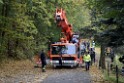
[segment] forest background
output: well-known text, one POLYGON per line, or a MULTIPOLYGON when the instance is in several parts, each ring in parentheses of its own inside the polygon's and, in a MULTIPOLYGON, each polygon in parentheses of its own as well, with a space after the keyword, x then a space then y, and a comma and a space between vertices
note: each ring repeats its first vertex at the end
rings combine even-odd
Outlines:
MULTIPOLYGON (((95 41, 97 45, 101 46, 101 55, 103 55, 101 59, 104 59, 104 55, 105 47, 110 46, 116 49, 116 53, 123 54, 124 36, 124 1, 122 0, 109 0, 111 1, 105 0, 55 0, 0 0, 0 61, 10 58, 15 59, 19 59, 17 60, 30 58, 33 56, 42 49, 48 50, 49 48, 50 43, 58 41, 60 37, 61 29, 57 27, 54 18, 56 7, 60 7, 64 9, 65 9, 68 20, 70 24, 72 24, 74 32, 79 33, 81 38, 89 38, 93 36, 95 41)), ((101 64, 103 64, 102 61, 101 64)))

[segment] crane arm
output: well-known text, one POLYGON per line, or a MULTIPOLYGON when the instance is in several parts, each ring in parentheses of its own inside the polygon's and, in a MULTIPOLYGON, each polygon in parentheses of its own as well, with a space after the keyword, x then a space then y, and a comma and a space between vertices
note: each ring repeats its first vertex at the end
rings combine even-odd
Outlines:
POLYGON ((69 24, 67 20, 65 11, 61 8, 62 9, 58 9, 57 7, 55 15, 55 19, 57 23, 57 24, 62 30, 63 36, 64 34, 64 39, 69 42, 72 40, 72 35, 73 33, 71 24, 69 24))

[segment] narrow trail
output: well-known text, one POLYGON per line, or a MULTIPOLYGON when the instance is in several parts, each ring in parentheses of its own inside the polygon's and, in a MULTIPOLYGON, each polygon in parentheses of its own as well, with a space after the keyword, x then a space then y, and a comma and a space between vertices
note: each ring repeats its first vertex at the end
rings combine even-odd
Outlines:
POLYGON ((32 63, 32 62, 28 60, 22 61, 7 61, 9 62, 5 64, 0 67, 0 83, 69 83, 71 79, 73 81, 70 83, 78 83, 76 82, 81 83, 105 83, 104 79, 103 81, 103 76, 101 72, 98 68, 99 53, 100 53, 99 49, 96 49, 97 57, 96 64, 95 64, 91 66, 89 71, 87 72, 86 73, 85 68, 80 67, 76 68, 71 68, 54 69, 52 67, 48 66, 46 71, 44 74, 41 70, 41 68, 34 68, 34 63, 32 63), (61 81, 57 82, 59 81, 52 82, 51 79, 56 79, 61 81), (51 81, 49 82, 46 81, 51 81))
POLYGON ((56 72, 55 72, 45 79, 42 83, 91 83, 91 78, 89 74, 89 72, 87 72, 81 68, 72 69, 68 68, 70 69, 67 69, 63 68, 65 69, 63 69, 58 70, 57 68, 56 72))

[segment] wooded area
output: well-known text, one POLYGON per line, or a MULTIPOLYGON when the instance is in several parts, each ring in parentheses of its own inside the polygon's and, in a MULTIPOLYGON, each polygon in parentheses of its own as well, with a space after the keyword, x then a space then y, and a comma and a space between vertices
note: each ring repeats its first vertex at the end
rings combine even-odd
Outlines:
MULTIPOLYGON (((88 19, 84 16, 79 15, 84 11, 82 9, 79 13, 77 9, 80 8, 80 10, 83 2, 81 1, 77 2, 79 1, 74 2, 73 0, 31 0, 0 0, 0 49, 0 59, 2 60, 5 58, 13 58, 20 59, 29 58, 31 57, 42 49, 48 49, 48 45, 53 42, 58 41, 60 36, 60 31, 62 31, 58 28, 57 27, 54 21, 54 15, 56 7, 60 7, 65 8, 69 17, 69 19, 74 26, 74 27, 78 27, 78 28, 82 26, 81 22, 85 22, 87 21, 83 19, 84 18, 88 19), (77 21, 77 17, 80 18, 80 16, 81 16, 82 19, 78 20, 77 21), (71 9, 74 8, 73 10, 71 9)), ((77 30, 79 29, 75 28, 73 29, 77 30)))
POLYGON ((115 51, 120 53, 124 48, 122 48, 124 44, 124 24, 123 26, 124 22, 124 1, 122 0, 110 0, 112 1, 104 0, 85 0, 87 5, 91 11, 91 27, 94 27, 96 31, 97 29, 97 34, 95 34, 96 41, 98 41, 100 43, 101 47, 101 53, 100 64, 104 70, 105 67, 103 62, 106 60, 104 60, 105 58, 105 47, 109 47, 116 48, 115 51), (121 47, 121 48, 118 52, 117 49, 119 48, 121 47))
MULTIPOLYGON (((65 9, 69 21, 73 26, 74 33, 75 32, 80 33, 81 38, 82 37, 89 38, 89 37, 94 36, 96 42, 103 47, 111 46, 114 47, 120 47, 121 45, 121 50, 123 49, 124 41, 124 0, 73 0, 0 0, 0 59, 2 60, 6 58, 10 58, 10 57, 18 59, 30 58, 31 57, 42 49, 48 49, 48 45, 53 42, 59 40, 61 30, 57 27, 54 21, 54 15, 56 7, 61 7, 65 9)), ((102 52, 100 56, 104 56, 104 53, 102 52)), ((104 51, 104 47, 103 50, 101 50, 104 51)))

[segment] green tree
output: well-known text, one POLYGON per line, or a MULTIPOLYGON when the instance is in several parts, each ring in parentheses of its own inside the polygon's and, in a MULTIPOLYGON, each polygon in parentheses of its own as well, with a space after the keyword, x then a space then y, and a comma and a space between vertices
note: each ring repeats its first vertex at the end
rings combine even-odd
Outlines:
MULTIPOLYGON (((34 53, 39 51, 42 49, 46 49, 49 44, 53 42, 59 41, 61 32, 61 29, 57 27, 56 23, 54 21, 54 16, 56 8, 56 7, 60 7, 64 9, 65 9, 69 23, 73 25, 74 29, 73 27, 74 32, 78 32, 79 28, 84 27, 90 24, 89 19, 89 14, 84 12, 85 7, 84 6, 84 1, 82 0, 76 0, 78 1, 70 0, 0 0, 0 49, 0 57, 1 59, 7 57, 17 58, 19 59, 24 58, 28 58, 34 55, 34 53), (73 6, 73 10, 72 8, 73 6), (83 6, 83 10, 82 8, 83 6), (79 11, 80 9, 80 13, 79 11)), ((90 10, 86 10, 87 13, 90 10)))
MULTIPOLYGON (((124 37, 123 30, 124 32, 124 25, 123 27, 124 17, 123 13, 124 11, 123 9, 124 5, 123 0, 111 0, 113 1, 104 0, 100 1, 102 0, 85 0, 86 4, 89 8, 90 10, 91 8, 91 13, 92 19, 91 17, 92 21, 91 19, 92 23, 92 26, 96 28, 97 34, 96 33, 97 41, 98 39, 100 44, 101 42, 101 45, 110 46, 118 47, 119 45, 123 45, 124 37), (103 39, 104 39, 104 41, 100 41, 103 39)), ((101 57, 104 56, 106 55, 101 55, 101 57)), ((102 52, 105 50, 101 50, 102 52)), ((99 64, 103 65, 102 63, 99 64)), ((105 67, 104 65, 103 68, 105 67)))

